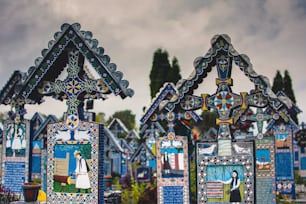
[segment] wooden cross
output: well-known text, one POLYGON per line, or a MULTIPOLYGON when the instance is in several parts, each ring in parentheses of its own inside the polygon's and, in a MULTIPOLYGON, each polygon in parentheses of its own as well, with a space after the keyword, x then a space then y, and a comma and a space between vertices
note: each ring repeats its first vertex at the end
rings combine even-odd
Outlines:
POLYGON ((44 82, 42 87, 38 90, 42 94, 46 94, 55 93, 56 95, 60 94, 64 94, 63 98, 68 100, 66 103, 68 106, 66 123, 69 129, 74 129, 78 126, 79 122, 79 115, 78 108, 79 104, 83 101, 86 96, 82 96, 86 93, 90 97, 97 97, 97 95, 107 93, 109 90, 105 85, 102 79, 95 80, 91 79, 86 76, 82 80, 79 76, 80 68, 78 64, 79 55, 79 51, 75 50, 69 51, 69 62, 67 70, 68 74, 67 78, 63 81, 57 80, 54 82, 44 82))
POLYGON ((167 129, 169 141, 170 140, 173 140, 175 137, 175 133, 174 129, 175 125, 174 122, 178 120, 184 120, 197 119, 193 117, 193 112, 187 111, 182 113, 166 112, 168 113, 153 114, 150 119, 150 120, 154 122, 159 121, 167 121, 168 131, 167 129))
POLYGON ((144 124, 144 125, 140 131, 141 135, 142 134, 144 133, 144 137, 146 138, 153 137, 155 140, 159 133, 165 134, 166 132, 160 124, 160 123, 156 121, 157 122, 152 122, 151 121, 150 126, 148 124, 144 124))
POLYGON ((222 54, 216 58, 216 65, 218 74, 218 78, 216 80, 216 84, 218 87, 216 93, 212 95, 204 94, 203 93, 201 97, 197 96, 187 95, 180 103, 182 109, 187 110, 195 110, 200 108, 204 111, 208 110, 211 108, 217 110, 219 116, 216 120, 216 124, 219 125, 218 134, 218 155, 224 156, 231 155, 231 140, 232 138, 230 129, 230 125, 237 121, 241 115, 245 112, 248 106, 263 107, 267 105, 267 102, 264 96, 260 93, 255 92, 249 95, 245 92, 241 92, 240 95, 236 94, 232 92, 231 88, 233 81, 231 77, 232 63, 232 57, 222 54))
POLYGON ((245 116, 245 115, 241 117, 241 121, 245 121, 247 120, 251 121, 256 122, 257 126, 258 133, 257 136, 258 139, 262 139, 263 137, 263 127, 264 121, 266 121, 272 118, 276 119, 279 118, 278 114, 269 115, 264 113, 262 108, 256 108, 256 114, 248 115, 250 116, 245 116))

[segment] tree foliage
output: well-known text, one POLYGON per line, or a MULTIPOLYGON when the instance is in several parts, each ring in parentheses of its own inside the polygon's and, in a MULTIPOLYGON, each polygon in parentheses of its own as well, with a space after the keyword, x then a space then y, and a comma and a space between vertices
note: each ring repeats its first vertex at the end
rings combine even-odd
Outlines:
MULTIPOLYGON (((274 93, 277 93, 278 91, 282 91, 290 98, 292 102, 296 104, 296 100, 294 92, 292 86, 292 81, 288 70, 286 70, 285 69, 284 76, 283 78, 279 70, 278 69, 275 77, 274 77, 272 89, 274 93)), ((298 124, 298 122, 297 113, 293 111, 290 115, 293 120, 298 124)))
POLYGON ((213 110, 209 111, 204 111, 201 113, 202 121, 199 121, 196 125, 201 131, 202 132, 206 132, 210 129, 209 128, 213 127, 217 129, 218 129, 218 126, 216 124, 216 119, 218 118, 218 114, 216 110, 213 110))
POLYGON ((127 128, 129 130, 131 130, 136 128, 136 123, 135 116, 136 118, 135 114, 133 114, 131 110, 124 110, 122 111, 118 111, 113 114, 108 120, 108 124, 115 118, 116 118, 120 119, 127 128))
POLYGON ((283 89, 287 96, 291 99, 293 103, 296 103, 296 100, 293 89, 292 88, 292 81, 290 76, 288 70, 285 70, 284 74, 283 83, 283 89))
POLYGON ((180 69, 177 58, 173 57, 172 64, 169 63, 169 56, 167 51, 160 48, 154 52, 153 59, 152 68, 150 74, 150 92, 151 98, 154 98, 156 94, 159 90, 164 84, 166 82, 173 82, 175 85, 180 78, 181 80, 180 69))
POLYGON ((272 91, 275 93, 279 92, 277 91, 282 91, 283 89, 283 79, 281 74, 279 70, 277 70, 276 75, 274 78, 273 82, 272 91))
POLYGON ((96 114, 96 122, 104 124, 106 124, 105 113, 101 112, 100 112, 96 114))

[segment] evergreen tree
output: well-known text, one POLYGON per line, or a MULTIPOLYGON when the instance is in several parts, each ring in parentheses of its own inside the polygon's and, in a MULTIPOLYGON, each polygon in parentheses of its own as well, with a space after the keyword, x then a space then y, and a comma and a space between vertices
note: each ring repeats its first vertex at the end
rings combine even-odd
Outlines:
POLYGON ((293 103, 296 103, 296 101, 293 89, 292 88, 292 81, 290 76, 288 70, 285 70, 284 75, 283 82, 283 86, 284 94, 285 92, 287 96, 291 99, 293 103))
POLYGON ((178 66, 178 61, 175 57, 172 61, 172 66, 169 62, 168 56, 169 58, 169 56, 167 51, 163 51, 163 50, 159 48, 154 52, 153 59, 152 68, 150 74, 150 92, 151 98, 154 98, 156 94, 164 84, 166 82, 171 82, 175 83, 181 78, 179 64, 178 66))
MULTIPOLYGON (((292 88, 292 81, 288 70, 285 70, 284 75, 284 77, 282 77, 280 72, 278 69, 275 77, 274 77, 272 89, 273 92, 276 93, 280 91, 283 91, 292 102, 296 104, 296 101, 293 89, 292 88)), ((290 115, 293 120, 298 124, 298 120, 297 115, 296 113, 291 113, 290 115)))
POLYGON ((210 129, 208 128, 215 127, 213 128, 218 129, 218 126, 216 124, 216 119, 218 118, 218 114, 216 110, 213 109, 208 111, 203 111, 201 114, 202 120, 197 123, 196 124, 196 125, 201 131, 206 132, 210 129))
POLYGON ((175 56, 172 61, 172 66, 169 78, 169 82, 173 82, 175 84, 181 79, 180 70, 180 69, 177 58, 175 56))
POLYGON ((135 114, 132 114, 131 110, 124 110, 122 111, 118 111, 113 114, 108 120, 108 124, 115 118, 117 118, 121 120, 128 130, 131 130, 136 128, 136 125, 135 114))
MULTIPOLYGON (((287 70, 286 69, 284 73, 283 84, 283 88, 284 92, 291 100, 295 105, 296 103, 296 101, 293 89, 292 88, 292 83, 291 78, 289 74, 289 71, 287 70)), ((298 122, 297 113, 294 112, 289 115, 293 118, 292 119, 297 123, 295 124, 299 124, 298 122)))
POLYGON ((283 89, 283 79, 279 70, 277 70, 276 76, 274 78, 273 83, 272 90, 275 94, 279 91, 282 91, 283 89))

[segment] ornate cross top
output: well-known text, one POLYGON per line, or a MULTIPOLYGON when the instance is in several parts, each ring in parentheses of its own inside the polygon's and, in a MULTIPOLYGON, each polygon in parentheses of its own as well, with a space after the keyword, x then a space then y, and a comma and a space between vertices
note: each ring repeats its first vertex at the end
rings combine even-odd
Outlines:
POLYGON ((157 122, 151 122, 151 124, 150 125, 146 124, 144 124, 144 125, 140 131, 140 133, 144 134, 144 137, 149 138, 149 137, 153 137, 155 140, 159 133, 165 134, 166 132, 163 128, 159 123, 159 122, 155 121, 157 122))
POLYGON ((233 122, 232 114, 233 110, 239 107, 244 110, 247 108, 246 99, 246 93, 244 92, 240 93, 240 95, 233 93, 231 89, 232 84, 231 73, 231 66, 232 62, 231 58, 224 55, 220 55, 216 60, 217 69, 218 73, 218 77, 216 80, 217 90, 215 94, 211 96, 207 94, 202 94, 202 97, 194 96, 186 96, 184 100, 181 101, 181 107, 185 110, 193 110, 197 109, 202 108, 202 110, 208 110, 209 108, 213 108, 217 110, 219 117, 216 122, 219 127, 218 135, 218 139, 231 139, 230 126, 233 122))
POLYGON ((170 140, 173 140, 175 138, 175 134, 174 127, 175 126, 174 122, 177 120, 188 120, 192 119, 192 114, 187 111, 183 113, 179 113, 169 112, 165 114, 163 113, 157 114, 153 114, 150 119, 150 120, 154 122, 157 121, 163 121, 163 120, 167 121, 168 129, 168 136, 170 140))
MULTIPOLYGON (((231 77, 232 63, 232 57, 224 54, 220 54, 215 60, 218 74, 218 78, 216 80, 217 89, 216 93, 212 95, 204 94, 203 93, 201 97, 197 96, 186 95, 184 99, 180 103, 181 107, 185 110, 194 110, 198 109, 207 110, 211 108, 216 109, 219 117, 217 118, 216 123, 219 127, 218 132, 218 147, 219 155, 231 155, 231 141, 232 137, 231 134, 230 125, 236 122, 239 118, 246 110, 249 106, 260 107, 264 107, 268 104, 266 97, 264 97, 262 93, 257 92, 249 94, 245 92, 241 92, 240 95, 232 92, 231 87, 233 85, 233 81, 231 77)), ((262 114, 257 117, 263 117, 261 122, 267 118, 262 114)), ((259 123, 259 127, 262 128, 261 123, 259 123)), ((254 120, 251 117, 250 120, 254 120)))
POLYGON ((241 121, 245 121, 247 120, 251 121, 256 122, 257 126, 258 133, 257 136, 258 139, 262 139, 263 137, 263 127, 264 121, 266 121, 272 118, 274 118, 276 121, 279 117, 279 115, 275 113, 276 114, 271 115, 265 114, 264 113, 262 109, 263 108, 257 108, 256 113, 249 116, 244 115, 241 117, 241 121))
POLYGON ((79 76, 80 68, 78 64, 79 55, 79 51, 75 50, 69 52, 69 62, 67 70, 68 74, 67 78, 64 81, 56 80, 56 82, 44 82, 42 87, 38 90, 42 94, 47 94, 54 93, 57 95, 61 94, 65 95, 62 98, 67 100, 66 104, 68 105, 67 116, 66 123, 70 129, 74 129, 78 126, 79 122, 79 118, 78 107, 82 101, 86 98, 102 98, 104 93, 108 93, 109 89, 105 85, 102 79, 94 80, 89 78, 85 75, 82 80, 79 76))

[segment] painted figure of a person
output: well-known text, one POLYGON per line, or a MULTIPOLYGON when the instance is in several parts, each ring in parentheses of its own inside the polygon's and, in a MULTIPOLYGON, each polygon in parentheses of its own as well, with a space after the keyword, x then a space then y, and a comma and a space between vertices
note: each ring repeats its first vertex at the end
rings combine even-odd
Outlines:
POLYGON ((171 167, 169 159, 168 153, 169 152, 165 151, 163 156, 162 159, 162 164, 165 174, 170 174, 171 167))
POLYGON ((90 181, 88 173, 88 168, 87 164, 85 160, 81 155, 80 151, 76 151, 74 152, 74 156, 76 159, 76 167, 75 171, 76 175, 76 182, 75 186, 78 190, 79 193, 81 189, 84 189, 86 193, 88 193, 88 189, 91 188, 90 181))
POLYGON ((14 133, 14 128, 11 126, 10 126, 7 132, 6 141, 6 156, 12 156, 12 141, 14 133))
POLYGON ((14 135, 12 143, 12 146, 13 156, 16 156, 16 153, 20 153, 20 152, 22 148, 22 139, 23 133, 21 129, 20 128, 19 126, 18 128, 16 124, 15 127, 15 128, 17 132, 17 135, 14 130, 14 135))
POLYGON ((238 172, 235 170, 233 170, 232 173, 232 177, 227 181, 219 181, 222 182, 224 184, 230 184, 230 202, 235 203, 240 203, 241 201, 241 197, 239 188, 240 186, 240 180, 238 176, 238 172))
POLYGON ((13 136, 13 128, 11 128, 8 132, 6 139, 6 147, 7 149, 12 147, 11 146, 12 141, 11 140, 13 136))

